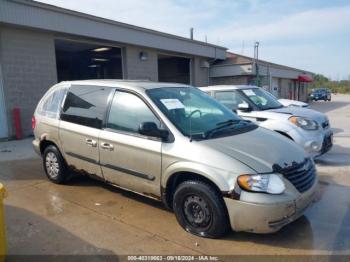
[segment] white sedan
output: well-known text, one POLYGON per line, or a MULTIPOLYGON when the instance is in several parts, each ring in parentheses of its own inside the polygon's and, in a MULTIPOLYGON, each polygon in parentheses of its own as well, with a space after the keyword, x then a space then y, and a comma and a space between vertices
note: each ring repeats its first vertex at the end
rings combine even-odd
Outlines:
POLYGON ((224 105, 235 112, 244 119, 252 121, 260 126, 277 132, 292 140, 304 148, 307 153, 312 157, 316 157, 325 153, 331 149, 333 144, 333 133, 330 127, 328 117, 324 114, 310 109, 293 106, 285 107, 272 95, 263 89, 255 86, 251 86, 217 85, 218 86, 201 87, 200 89, 216 99, 224 105))

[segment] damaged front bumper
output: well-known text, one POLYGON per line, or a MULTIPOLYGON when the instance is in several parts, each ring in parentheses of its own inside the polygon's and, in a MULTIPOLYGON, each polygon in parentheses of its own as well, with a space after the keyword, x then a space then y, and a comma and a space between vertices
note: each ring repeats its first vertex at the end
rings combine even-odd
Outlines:
MULTIPOLYGON (((276 203, 253 203, 226 197, 224 199, 229 215, 231 227, 234 231, 241 231, 259 233, 272 233, 278 231, 284 226, 299 218, 310 205, 313 202, 318 182, 317 179, 313 186, 307 191, 301 194, 299 193, 295 199, 276 203)), ((294 195, 294 193, 287 192, 286 194, 294 195)), ((252 195, 257 193, 248 193, 252 195)), ((273 196, 278 198, 278 195, 273 196)))

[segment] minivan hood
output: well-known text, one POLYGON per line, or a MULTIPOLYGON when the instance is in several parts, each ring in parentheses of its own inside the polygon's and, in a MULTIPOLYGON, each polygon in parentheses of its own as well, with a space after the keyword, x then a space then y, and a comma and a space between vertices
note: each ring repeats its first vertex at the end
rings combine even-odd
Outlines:
POLYGON ((233 158, 239 161, 253 169, 258 173, 266 173, 273 172, 274 168, 277 165, 283 168, 298 163, 303 162, 307 156, 302 148, 292 141, 277 133, 261 127, 255 129, 255 130, 237 135, 213 139, 201 141, 207 146, 233 158))
POLYGON ((284 107, 282 108, 266 110, 265 112, 272 112, 292 115, 294 116, 298 116, 307 118, 313 120, 317 122, 321 125, 323 122, 327 121, 327 119, 326 115, 320 112, 310 109, 295 107, 284 107))

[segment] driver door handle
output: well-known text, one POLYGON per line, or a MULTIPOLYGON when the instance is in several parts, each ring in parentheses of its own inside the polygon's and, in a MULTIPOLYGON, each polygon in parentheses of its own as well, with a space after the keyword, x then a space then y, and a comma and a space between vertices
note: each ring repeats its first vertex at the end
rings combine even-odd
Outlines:
POLYGON ((87 139, 85 140, 87 145, 94 147, 96 147, 97 146, 97 142, 94 140, 89 138, 85 138, 87 139))
POLYGON ((106 150, 113 151, 114 150, 114 146, 111 144, 104 142, 101 143, 101 148, 106 150))

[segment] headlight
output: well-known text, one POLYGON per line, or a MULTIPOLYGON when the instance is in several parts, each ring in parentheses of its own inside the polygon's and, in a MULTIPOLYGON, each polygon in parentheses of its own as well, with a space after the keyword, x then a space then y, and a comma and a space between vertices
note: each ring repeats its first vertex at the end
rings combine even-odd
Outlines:
POLYGON ((316 121, 312 120, 302 117, 293 116, 289 118, 289 121, 298 126, 306 130, 317 130, 319 127, 318 123, 316 121))
POLYGON ((281 178, 276 174, 261 174, 259 175, 240 175, 237 180, 239 186, 244 189, 248 191, 260 192, 264 192, 272 194, 279 194, 283 193, 285 189, 285 185, 281 178))

